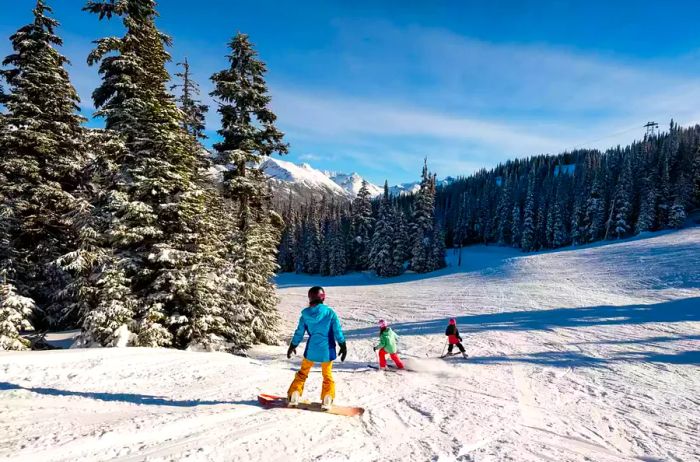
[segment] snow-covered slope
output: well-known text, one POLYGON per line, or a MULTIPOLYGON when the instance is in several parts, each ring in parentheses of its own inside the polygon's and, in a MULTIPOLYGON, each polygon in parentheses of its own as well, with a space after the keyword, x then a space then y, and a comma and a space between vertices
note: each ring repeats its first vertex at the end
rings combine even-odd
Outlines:
MULTIPOLYGON (((589 247, 525 255, 511 249, 488 246, 463 249, 461 268, 456 267, 457 255, 450 254, 451 267, 430 275, 407 275, 387 281, 359 273, 333 278, 283 274, 278 281, 284 332, 291 333, 309 286, 321 283, 327 287, 327 302, 336 309, 343 323, 349 350, 347 361, 334 364, 338 403, 364 406, 367 411, 360 419, 283 409, 263 410, 254 401, 259 392, 284 394, 301 359, 286 359, 286 345, 254 348, 249 359, 223 354, 140 349, 100 349, 0 354, 0 459, 53 461, 230 460, 261 461, 426 461, 570 461, 697 460, 700 443, 700 400, 700 227, 589 247), (365 366, 376 361, 377 319, 387 319, 400 337, 401 355, 412 372, 377 372, 365 366), (444 350, 447 317, 455 316, 471 359, 434 359, 444 350)), ((304 397, 317 400, 322 378, 316 367, 308 379, 304 397)))

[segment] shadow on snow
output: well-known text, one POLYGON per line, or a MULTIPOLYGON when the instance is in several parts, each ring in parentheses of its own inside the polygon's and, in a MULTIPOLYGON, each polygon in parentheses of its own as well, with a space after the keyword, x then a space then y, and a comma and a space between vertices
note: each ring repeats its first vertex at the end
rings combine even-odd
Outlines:
MULTIPOLYGON (((610 325, 631 325, 661 322, 666 323, 700 321, 700 297, 691 298, 646 305, 610 306, 602 306, 579 308, 562 308, 546 310, 518 311, 461 316, 456 318, 461 333, 467 334, 488 331, 530 331, 610 325)), ((447 318, 433 320, 397 323, 391 325, 399 335, 418 335, 443 334, 447 324, 447 318)), ((347 331, 346 338, 358 338, 376 335, 377 328, 371 327, 347 331)))
POLYGON ((230 401, 177 400, 167 399, 169 398, 148 395, 124 393, 92 392, 83 392, 41 387, 26 387, 7 382, 0 382, 0 391, 24 390, 43 395, 64 397, 69 396, 86 398, 109 402, 127 402, 140 405, 183 407, 189 407, 213 405, 245 405, 258 406, 257 401, 252 400, 230 401))
MULTIPOLYGON (((700 297, 691 298, 646 305, 610 306, 507 312, 471 315, 458 317, 457 322, 462 335, 491 331, 544 331, 562 328, 580 328, 600 326, 633 325, 652 323, 700 322, 700 297)), ((601 367, 614 361, 627 361, 674 364, 700 364, 700 350, 665 354, 650 352, 627 352, 608 358, 593 357, 579 351, 546 351, 519 355, 470 357, 469 362, 481 364, 516 363, 521 362, 556 367, 601 367)), ((392 328, 401 336, 424 335, 443 335, 447 324, 447 318, 433 320, 398 323, 392 324, 392 328)), ((590 344, 650 344, 673 341, 700 341, 700 335, 677 336, 653 337, 642 339, 603 340, 589 342, 571 343, 572 346, 590 344)), ((346 331, 346 339, 356 339, 376 336, 377 328, 371 327, 346 331)))

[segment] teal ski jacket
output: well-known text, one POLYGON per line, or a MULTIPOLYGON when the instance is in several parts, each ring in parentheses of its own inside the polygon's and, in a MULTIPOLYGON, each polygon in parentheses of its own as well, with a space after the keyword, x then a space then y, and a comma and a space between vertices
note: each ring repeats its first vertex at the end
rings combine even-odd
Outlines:
POLYGON ((303 310, 300 317, 299 322, 291 342, 293 346, 298 346, 304 338, 304 334, 308 333, 309 336, 304 353, 304 356, 307 360, 315 362, 328 362, 336 359, 336 343, 344 343, 345 339, 342 330, 337 314, 331 308, 324 304, 320 304, 313 307, 308 307, 303 310))

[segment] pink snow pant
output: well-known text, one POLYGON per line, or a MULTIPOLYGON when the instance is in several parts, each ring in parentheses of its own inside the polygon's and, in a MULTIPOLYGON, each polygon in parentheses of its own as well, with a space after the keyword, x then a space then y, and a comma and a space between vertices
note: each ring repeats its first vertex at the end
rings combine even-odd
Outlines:
MULTIPOLYGON (((386 360, 386 356, 387 352, 383 348, 378 351, 379 355, 379 364, 381 368, 385 368, 387 364, 386 360)), ((390 353, 390 357, 393 361, 398 369, 404 369, 404 366, 397 353, 390 353)))

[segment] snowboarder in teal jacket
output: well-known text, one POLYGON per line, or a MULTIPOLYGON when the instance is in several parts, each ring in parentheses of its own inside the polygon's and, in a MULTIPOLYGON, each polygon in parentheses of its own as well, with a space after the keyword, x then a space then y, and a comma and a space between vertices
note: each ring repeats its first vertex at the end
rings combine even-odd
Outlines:
POLYGON ((325 304, 325 292, 323 288, 317 286, 311 288, 308 293, 309 301, 309 306, 302 311, 298 324, 287 353, 289 359, 304 338, 306 332, 309 336, 305 349, 301 369, 297 373, 288 391, 288 400, 291 405, 298 405, 309 371, 316 361, 321 363, 323 379, 321 398, 324 408, 330 408, 335 397, 335 387, 332 375, 332 363, 336 358, 336 341, 340 347, 339 354, 341 361, 345 360, 347 353, 345 340, 337 314, 325 304))
POLYGON ((381 370, 386 369, 386 353, 390 356, 398 369, 404 369, 404 366, 398 355, 398 344, 397 346, 398 337, 383 319, 379 321, 380 335, 380 340, 378 345, 374 347, 374 351, 378 350, 379 358, 379 365, 381 370))

